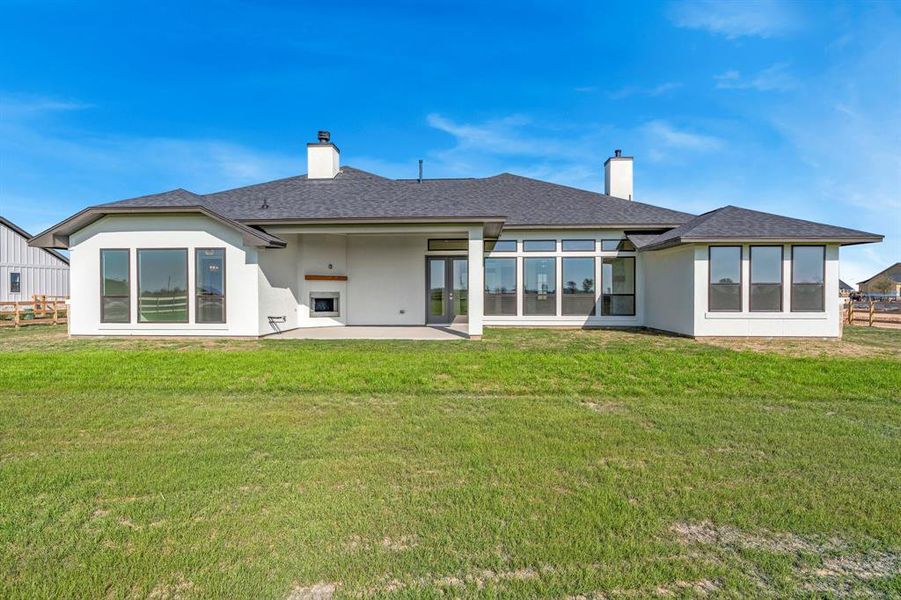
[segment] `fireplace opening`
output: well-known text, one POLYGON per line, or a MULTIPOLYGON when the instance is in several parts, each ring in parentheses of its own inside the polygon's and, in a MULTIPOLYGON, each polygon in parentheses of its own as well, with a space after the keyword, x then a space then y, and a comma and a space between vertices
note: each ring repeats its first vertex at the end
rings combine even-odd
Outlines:
POLYGON ((311 292, 310 297, 310 317, 336 317, 340 316, 340 294, 337 292, 311 292))

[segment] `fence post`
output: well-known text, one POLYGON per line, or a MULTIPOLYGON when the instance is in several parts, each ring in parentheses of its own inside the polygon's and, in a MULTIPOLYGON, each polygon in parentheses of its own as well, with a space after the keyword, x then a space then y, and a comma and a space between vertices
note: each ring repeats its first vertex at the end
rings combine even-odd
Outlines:
POLYGON ((875 303, 871 300, 869 304, 869 326, 871 327, 873 326, 875 310, 875 303))
POLYGON ((19 326, 20 318, 19 303, 17 300, 14 304, 14 323, 16 328, 20 327, 19 326))
POLYGON ((53 302, 53 324, 56 325, 58 324, 58 303, 55 299, 53 302))

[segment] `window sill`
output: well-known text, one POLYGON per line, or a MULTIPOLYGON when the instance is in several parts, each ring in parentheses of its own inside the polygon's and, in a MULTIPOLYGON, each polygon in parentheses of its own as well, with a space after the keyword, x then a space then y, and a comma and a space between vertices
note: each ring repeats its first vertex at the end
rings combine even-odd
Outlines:
POLYGON ((824 312, 812 313, 770 312, 705 312, 705 319, 717 320, 719 319, 728 320, 828 320, 828 315, 824 312))

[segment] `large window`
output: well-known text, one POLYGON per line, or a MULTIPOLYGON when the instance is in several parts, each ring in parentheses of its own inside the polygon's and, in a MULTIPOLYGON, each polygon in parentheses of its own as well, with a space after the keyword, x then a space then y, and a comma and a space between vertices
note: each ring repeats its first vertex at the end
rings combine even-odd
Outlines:
POLYGON ((556 315, 556 258, 523 258, 524 272, 523 315, 556 315))
POLYGON ((18 272, 10 272, 10 293, 21 293, 21 274, 18 272))
POLYGON ((556 252, 556 240, 525 240, 523 243, 523 252, 556 252))
POLYGON ((630 257, 602 258, 602 315, 617 316, 635 316, 635 257, 630 257))
POLYGON ((484 308, 484 315, 517 315, 516 304, 517 293, 516 284, 516 258, 485 258, 485 264, 484 281, 485 285, 484 308))
POLYGON ((709 246, 709 311, 714 312, 740 312, 742 308, 741 287, 741 260, 742 248, 738 246, 709 246))
POLYGON ((222 323, 226 322, 225 303, 225 248, 200 248, 195 250, 196 262, 195 266, 196 280, 195 291, 196 323, 222 323))
POLYGON ((101 269, 101 323, 130 323, 130 251, 126 249, 101 249, 100 253, 101 269))
POLYGON ((751 246, 750 251, 750 310, 756 312, 780 312, 782 308, 782 289, 783 251, 782 246, 751 246))
POLYGON ((590 316, 595 314, 596 297, 595 292, 595 258, 586 258, 563 257, 562 262, 562 315, 583 316, 590 316))
POLYGON ((138 321, 143 322, 170 323, 188 323, 188 291, 187 266, 188 254, 187 249, 138 249, 137 254, 138 286, 138 321))
POLYGON ((791 308, 792 312, 823 312, 825 307, 825 246, 792 246, 791 308))

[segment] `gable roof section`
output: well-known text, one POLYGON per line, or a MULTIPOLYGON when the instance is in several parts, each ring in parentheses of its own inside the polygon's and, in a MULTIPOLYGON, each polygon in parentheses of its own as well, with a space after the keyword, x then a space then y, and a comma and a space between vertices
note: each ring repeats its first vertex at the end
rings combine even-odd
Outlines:
POLYGON ((86 208, 58 224, 33 237, 30 241, 30 245, 48 248, 68 246, 68 236, 75 232, 108 215, 117 214, 149 214, 194 213, 201 214, 241 233, 245 242, 253 246, 278 248, 287 245, 283 240, 260 229, 243 224, 223 216, 202 203, 202 197, 182 189, 178 189, 167 192, 139 197, 133 199, 101 205, 86 208))
POLYGON ((740 242, 782 242, 786 241, 835 242, 845 245, 881 241, 883 236, 866 232, 756 211, 730 205, 701 215, 651 240, 643 240, 642 250, 657 250, 686 243, 735 241, 740 242))
MULTIPOLYGON (((32 236, 26 231, 4 217, 0 216, 0 223, 24 238, 27 242, 31 240, 32 236)), ((67 265, 69 264, 69 259, 52 248, 41 248, 67 265)))
POLYGON ((895 264, 890 266, 882 271, 865 280, 857 283, 859 285, 867 284, 880 277, 885 276, 896 283, 901 283, 901 262, 896 262, 895 264))
POLYGON ((839 287, 840 291, 854 291, 852 286, 851 286, 845 282, 843 280, 839 279, 839 287))

